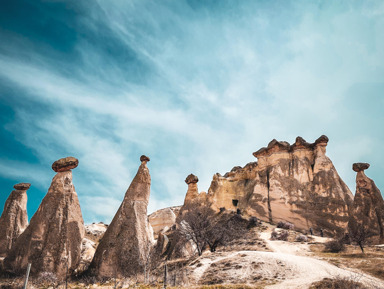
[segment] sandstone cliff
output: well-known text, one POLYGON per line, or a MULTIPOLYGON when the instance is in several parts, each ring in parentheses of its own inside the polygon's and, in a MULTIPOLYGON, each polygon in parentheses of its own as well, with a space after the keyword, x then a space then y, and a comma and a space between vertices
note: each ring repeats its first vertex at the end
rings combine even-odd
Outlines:
POLYGON ((5 270, 13 273, 24 273, 28 263, 32 263, 31 274, 36 275, 41 272, 50 272, 55 274, 57 278, 61 279, 65 278, 68 264, 69 275, 77 269, 80 261, 81 249, 81 245, 84 234, 84 227, 82 215, 77 195, 72 182, 72 174, 71 169, 77 166, 78 161, 74 158, 66 158, 56 162, 51 166, 57 173, 54 177, 48 192, 42 201, 37 211, 32 218, 30 224, 27 228, 19 237, 7 256, 4 260, 4 266, 5 270), (57 168, 59 163, 59 171, 57 168))
POLYGON ((308 230, 311 226, 315 231, 322 229, 330 235, 342 232, 347 226, 350 207, 354 196, 339 176, 331 161, 325 154, 328 141, 327 136, 322 136, 313 143, 307 143, 302 137, 297 137, 295 143, 291 145, 283 141, 272 140, 267 147, 259 150, 253 154, 259 161, 252 162, 243 167, 236 167, 223 176, 216 174, 213 178, 208 193, 208 199, 214 209, 224 208, 234 210, 238 209, 250 215, 256 216, 263 220, 272 222, 287 221, 292 223, 299 229, 308 230))
POLYGON ((27 204, 27 191, 30 187, 30 183, 19 183, 14 186, 15 190, 11 192, 5 204, 3 212, 0 218, 0 257, 4 257, 11 248, 20 234, 25 230, 28 225, 27 204))
POLYGON ((356 181, 356 191, 350 217, 349 227, 353 234, 358 230, 363 229, 367 237, 378 237, 380 241, 384 241, 384 202, 381 193, 375 184, 373 180, 369 178, 365 175, 364 170, 368 169, 370 165, 366 163, 355 163, 353 166, 353 170, 357 172, 356 181))
POLYGON ((94 257, 90 266, 90 274, 100 277, 118 277, 122 276, 126 277, 131 276, 137 273, 143 273, 150 249, 152 245, 153 234, 148 222, 147 209, 150 193, 151 178, 146 163, 150 160, 145 155, 140 158, 141 164, 136 175, 126 193, 123 201, 120 207, 100 242, 98 246, 94 257))

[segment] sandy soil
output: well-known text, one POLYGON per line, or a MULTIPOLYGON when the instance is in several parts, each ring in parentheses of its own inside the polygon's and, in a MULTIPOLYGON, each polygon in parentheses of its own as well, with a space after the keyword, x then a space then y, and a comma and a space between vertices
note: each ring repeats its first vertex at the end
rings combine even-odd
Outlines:
MULTIPOLYGON (((327 278, 343 277, 360 282, 371 288, 384 288, 383 281, 356 270, 339 268, 323 260, 315 258, 310 251, 308 244, 304 243, 293 243, 282 241, 272 241, 269 239, 271 234, 271 228, 259 235, 265 241, 272 252, 250 251, 226 252, 215 254, 208 253, 204 255, 192 266, 192 277, 200 284, 207 283, 207 280, 212 280, 212 282, 224 280, 225 283, 235 283, 260 284, 261 280, 266 288, 276 289, 281 288, 293 288, 298 289, 303 288, 307 288, 314 282, 327 278)), ((316 237, 315 242, 327 242, 327 238, 316 237)))

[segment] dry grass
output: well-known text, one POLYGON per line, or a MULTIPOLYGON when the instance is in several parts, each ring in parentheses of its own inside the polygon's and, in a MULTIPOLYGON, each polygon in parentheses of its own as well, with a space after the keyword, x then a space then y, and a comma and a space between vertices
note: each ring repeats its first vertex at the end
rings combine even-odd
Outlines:
POLYGON ((323 280, 313 283, 309 289, 370 289, 364 285, 360 282, 345 278, 338 278, 332 279, 328 278, 324 278, 323 280))
POLYGON ((327 252, 323 252, 325 245, 319 244, 309 246, 311 250, 316 255, 321 257, 327 261, 341 268, 351 268, 358 269, 373 276, 384 280, 384 249, 373 246, 367 247, 365 249, 366 253, 362 254, 360 249, 355 246, 347 245, 345 252, 333 253, 327 252))

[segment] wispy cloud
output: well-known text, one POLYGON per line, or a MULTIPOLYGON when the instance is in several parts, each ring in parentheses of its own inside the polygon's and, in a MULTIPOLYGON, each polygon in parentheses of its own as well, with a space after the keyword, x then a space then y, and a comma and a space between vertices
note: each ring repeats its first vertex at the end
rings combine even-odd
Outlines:
MULTIPOLYGON (((384 70, 383 4, 374 1, 368 4, 285 2, 281 6, 253 1, 244 1, 233 7, 223 0, 212 6, 183 1, 161 4, 144 1, 114 2, 96 1, 88 7, 77 6, 79 14, 67 24, 75 35, 72 50, 68 54, 52 49, 39 50, 40 41, 7 34, 11 42, 0 45, 0 79, 21 92, 15 97, 14 118, 4 126, 40 160, 39 168, 63 156, 72 155, 80 158, 80 165, 74 172, 74 180, 86 221, 110 220, 136 172, 141 153, 151 156, 152 193, 150 211, 166 206, 181 204, 187 188, 183 180, 191 172, 199 175, 199 190, 208 190, 213 173, 229 171, 234 165, 243 165, 254 160, 251 153, 275 138, 292 142, 298 134, 312 142, 323 133, 331 138, 328 151, 341 175, 353 191, 354 174, 350 168, 353 161, 373 161, 370 173, 383 188, 384 183, 379 177, 384 161, 379 145, 384 139, 379 120, 383 120, 377 106, 384 108, 382 100, 384 70), (369 111, 360 116, 363 107, 369 111), (372 102, 361 100, 372 97, 372 102), (107 209, 101 210, 104 202, 107 209)), ((32 179, 45 179, 45 175, 37 170, 32 179)), ((11 164, 17 171, 24 167, 11 164)), ((4 98, 6 90, 0 90, 4 98)), ((8 175, 1 169, 2 176, 8 175)))

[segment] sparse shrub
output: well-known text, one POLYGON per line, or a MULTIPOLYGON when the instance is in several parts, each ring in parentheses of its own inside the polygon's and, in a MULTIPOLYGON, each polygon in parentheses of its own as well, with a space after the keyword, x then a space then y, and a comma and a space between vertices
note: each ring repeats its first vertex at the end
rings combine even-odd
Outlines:
POLYGON ((279 221, 277 225, 277 228, 280 228, 288 230, 292 230, 294 229, 294 225, 293 224, 289 222, 279 221))
POLYGON ((40 284, 51 285, 55 285, 58 281, 58 280, 55 274, 51 272, 43 272, 39 274, 37 282, 40 284))
POLYGON ((297 241, 295 242, 308 242, 308 237, 302 234, 298 235, 297 235, 295 240, 297 241))
POLYGON ((357 281, 350 278, 344 278, 339 277, 332 279, 328 278, 324 278, 323 280, 316 282, 311 285, 310 289, 368 289, 368 287, 357 281))
POLYGON ((279 231, 273 230, 271 234, 271 240, 279 240, 286 241, 288 240, 289 232, 286 230, 282 230, 278 232, 279 231))
POLYGON ((252 216, 254 217, 251 217, 249 218, 247 227, 248 229, 252 228, 257 227, 261 224, 260 223, 258 219, 259 218, 252 216))
POLYGON ((345 245, 343 241, 344 240, 338 239, 334 240, 332 240, 325 243, 325 247, 324 251, 328 252, 337 253, 345 250, 345 245))

